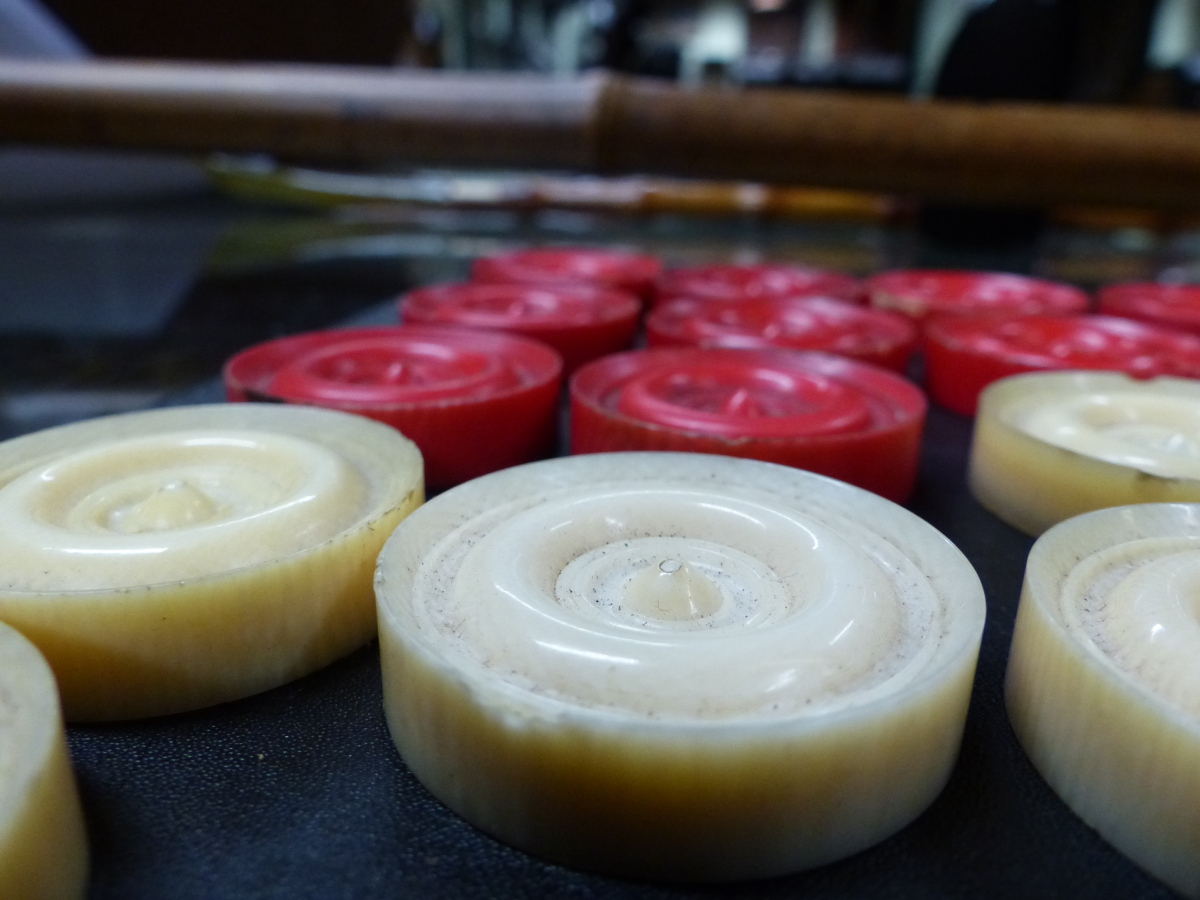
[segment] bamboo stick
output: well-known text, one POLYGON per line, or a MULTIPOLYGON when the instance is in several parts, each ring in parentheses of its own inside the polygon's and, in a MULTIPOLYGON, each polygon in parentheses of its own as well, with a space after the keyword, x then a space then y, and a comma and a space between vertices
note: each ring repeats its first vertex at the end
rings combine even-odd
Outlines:
POLYGON ((613 173, 642 172, 876 190, 948 200, 1011 205, 1082 203, 1200 209, 1200 117, 1190 113, 1116 108, 907 100, 897 97, 786 89, 680 88, 669 83, 598 73, 567 81, 527 74, 445 72, 286 65, 203 65, 114 61, 58 62, 0 60, 0 140, 185 151, 267 151, 284 159, 340 165, 403 161, 423 164, 564 169, 613 173))

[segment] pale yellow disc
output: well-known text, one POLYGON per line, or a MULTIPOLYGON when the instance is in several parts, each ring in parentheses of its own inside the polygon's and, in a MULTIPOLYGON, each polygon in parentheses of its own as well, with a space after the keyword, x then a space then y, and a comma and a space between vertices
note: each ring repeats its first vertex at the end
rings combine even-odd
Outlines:
POLYGON ((695 881, 764 877, 829 862, 883 839, 917 816, 942 788, 957 753, 984 617, 983 594, 972 567, 949 542, 913 514, 867 491, 792 468, 713 455, 634 453, 588 455, 548 461, 488 475, 443 494, 402 523, 381 554, 377 576, 385 707, 392 735, 408 766, 437 797, 481 828, 519 847, 562 863, 628 876, 695 881))
POLYGON ((84 896, 88 866, 86 833, 64 737, 57 693, 50 669, 32 645, 14 630, 0 623, 0 896, 7 900, 79 900, 84 896))
POLYGON ((396 524, 423 500, 422 462, 416 446, 391 428, 361 417, 304 406, 232 404, 176 408, 104 418, 42 432, 0 444, 0 619, 17 627, 37 645, 55 671, 68 721, 131 718, 181 711, 246 696, 302 675, 367 642, 374 632, 371 574, 378 551, 396 524))
POLYGON ((996 381, 981 394, 970 457, 969 481, 972 494, 991 512, 1027 534, 1037 535, 1063 519, 1101 508, 1139 503, 1200 501, 1200 380, 1163 377, 1139 381, 1121 373, 1067 371, 1018 375, 996 381))
POLYGON ((1200 717, 1200 504, 1148 504, 1106 509, 1072 518, 1048 530, 1035 544, 1028 562, 1007 674, 1007 707, 1017 735, 1039 772, 1070 807, 1131 859, 1181 892, 1200 898, 1200 717))

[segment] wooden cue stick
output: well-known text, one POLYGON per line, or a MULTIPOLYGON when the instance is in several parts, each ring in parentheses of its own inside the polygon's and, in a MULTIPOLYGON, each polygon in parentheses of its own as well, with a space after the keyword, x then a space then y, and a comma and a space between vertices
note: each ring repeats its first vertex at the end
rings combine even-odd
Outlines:
POLYGON ((292 65, 204 65, 116 61, 62 62, 0 60, 0 140, 183 151, 263 151, 288 159, 341 165, 386 161, 447 165, 556 168, 616 173, 638 172, 875 190, 957 201, 1010 205, 1101 204, 1200 209, 1200 117, 1191 113, 1120 108, 907 100, 899 97, 788 89, 683 88, 663 82, 596 72, 570 81, 526 74, 404 70, 292 65))

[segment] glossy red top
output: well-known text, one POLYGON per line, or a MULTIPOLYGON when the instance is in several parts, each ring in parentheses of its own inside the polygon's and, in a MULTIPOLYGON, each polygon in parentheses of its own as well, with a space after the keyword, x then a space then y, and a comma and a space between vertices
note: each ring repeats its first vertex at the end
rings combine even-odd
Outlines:
POLYGON ((704 452, 758 459, 803 468, 855 484, 901 503, 910 494, 915 481, 921 434, 927 404, 921 391, 901 376, 879 367, 828 354, 781 349, 659 348, 611 355, 582 367, 571 381, 571 450, 577 453, 635 450, 704 452))
POLYGON ((1104 314, 1126 317, 1165 327, 1169 327, 1200 335, 1200 285, 1173 285, 1153 283, 1126 283, 1107 286, 1098 293, 1099 311, 1104 314))
POLYGON ((502 330, 542 340, 562 355, 566 373, 597 357, 629 348, 637 332, 641 303, 632 293, 586 285, 545 285, 468 283, 435 286, 414 291, 401 300, 400 311, 401 319, 408 323, 502 330))
POLYGON ((865 400, 857 390, 817 373, 785 371, 769 365, 722 362, 699 369, 649 372, 629 380, 616 395, 616 410, 631 417, 686 430, 729 436, 771 437, 844 433, 870 426, 870 415, 865 400))
POLYGON ((657 306, 646 319, 648 346, 691 345, 696 346, 758 348, 773 346, 827 352, 851 357, 902 370, 917 341, 918 329, 908 318, 884 311, 868 309, 824 298, 787 299, 779 298, 759 298, 744 300, 710 300, 675 299, 657 306))
POLYGON ((641 309, 639 299, 628 292, 582 285, 537 285, 467 282, 432 286, 412 291, 403 298, 400 311, 404 321, 419 324, 453 325, 486 329, 516 331, 536 336, 538 332, 590 326, 599 323, 635 318, 641 309))
POLYGON ((903 270, 879 274, 867 280, 865 289, 870 304, 877 308, 894 310, 919 320, 934 314, 1064 315, 1086 313, 1089 303, 1087 293, 1070 285, 1004 273, 985 273, 949 270, 903 270))
POLYGON ((626 290, 640 296, 645 296, 661 272, 661 262, 653 256, 599 249, 573 248, 569 249, 533 249, 477 259, 471 266, 471 280, 486 282, 548 284, 583 283, 626 290))
POLYGON ((1174 333, 1161 328, 1118 317, 1092 315, 1088 316, 1035 316, 1004 318, 943 316, 929 322, 926 331, 928 341, 953 352, 994 359, 1018 371, 1073 369, 1091 369, 1123 371, 1136 377, 1153 377, 1159 375, 1200 376, 1200 338, 1174 333))
POLYGON ((355 406, 421 406, 475 402, 512 393, 530 385, 557 378, 562 363, 550 348, 508 334, 460 329, 409 327, 337 330, 293 336, 253 347, 232 358, 226 366, 226 380, 243 386, 255 398, 355 406))
POLYGON ((820 296, 857 303, 861 298, 861 285, 856 279, 838 272, 799 265, 740 265, 718 264, 699 267, 671 269, 662 274, 655 288, 655 304, 681 297, 702 300, 734 300, 772 297, 781 298, 795 298, 820 296))
POLYGON ((883 369, 824 354, 777 350, 687 349, 633 351, 600 359, 579 371, 572 383, 572 391, 593 404, 619 416, 678 429, 728 437, 785 437, 831 435, 868 431, 881 425, 889 426, 916 408, 924 410, 924 400, 917 388, 883 369), (895 401, 896 396, 906 397, 909 409, 895 401))
POLYGON ((251 347, 230 359, 225 368, 226 392, 231 401, 275 401, 321 405, 364 415, 393 426, 416 443, 424 457, 426 482, 432 490, 447 487, 498 469, 527 462, 552 453, 562 366, 561 356, 543 343, 503 332, 417 326, 322 331, 285 337, 251 347))

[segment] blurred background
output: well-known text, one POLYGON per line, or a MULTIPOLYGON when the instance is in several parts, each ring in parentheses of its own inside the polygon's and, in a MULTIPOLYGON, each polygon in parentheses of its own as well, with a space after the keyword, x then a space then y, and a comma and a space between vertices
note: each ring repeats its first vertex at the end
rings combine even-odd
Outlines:
MULTIPOLYGON (((653 253, 670 266, 718 262, 807 264, 864 276, 892 268, 939 267, 1008 271, 1070 282, 1089 290, 1117 281, 1200 282, 1200 211, 1086 207, 984 209, 923 203, 920 198, 814 188, 810 185, 710 182, 632 175, 608 178, 566 171, 469 171, 399 166, 337 171, 286 163, 266 156, 184 156, 0 144, 0 439, 83 418, 169 403, 219 401, 221 365, 235 352, 271 337, 340 325, 396 322, 396 296, 418 285, 465 278, 473 258, 530 246, 600 246, 653 253)), ((71 59, 97 57, 534 71, 564 78, 595 66, 690 85, 884 93, 893 96, 996 99, 1188 109, 1200 106, 1200 0, 340 0, 0 0, 0 57, 71 59)), ((180 728, 178 719, 72 731, 90 818, 94 824, 93 897, 164 897, 162 883, 204 885, 202 896, 241 896, 215 880, 227 865, 210 833, 259 836, 260 809, 244 810, 222 779, 256 735, 249 706, 180 728), (207 819, 178 816, 188 844, 159 857, 160 817, 198 784, 207 819)), ((1166 897, 1080 823, 1064 827, 1061 842, 1031 846, 1068 812, 1034 782, 999 711, 1002 657, 986 646, 981 662, 996 688, 968 723, 967 766, 955 785, 969 821, 933 815, 966 843, 981 835, 1012 858, 981 877, 1046 895, 1074 896, 1082 884, 1108 884, 1107 897, 1166 897), (998 807, 1013 821, 1036 823, 1022 845, 1005 831, 989 831, 998 807), (1000 773, 1019 771, 1024 781, 1012 790, 1000 773)), ((927 461, 943 481, 964 464, 971 423, 947 411, 933 412, 927 461)), ((968 543, 977 558, 1009 571, 1015 598, 1026 546, 982 528, 968 543)), ((968 534, 980 518, 960 484, 957 494, 927 495, 924 508, 968 534)), ((380 846, 347 830, 326 846, 301 848, 297 879, 313 853, 342 853, 357 866, 362 848, 380 846)), ((306 756, 290 723, 269 734, 270 759, 306 756)), ((965 853, 929 870, 947 896, 960 886, 952 872, 987 858, 965 853)), ((490 856, 469 866, 479 879, 523 870, 510 856, 490 856)), ((853 860, 814 874, 813 895, 832 896, 853 860)), ((282 700, 291 715, 324 690, 305 680, 282 700)), ((285 797, 289 818, 337 823, 325 807, 294 805, 285 797)), ((624 884, 579 880, 573 896, 617 896, 624 884)), ((447 863, 405 849, 396 859, 438 874, 447 863)), ((346 795, 356 804, 366 791, 395 788, 391 763, 386 774, 346 795)), ((243 852, 287 867, 299 856, 276 859, 251 840, 243 852)), ((277 790, 275 775, 257 775, 255 798, 277 790)), ((439 824, 433 846, 446 848, 458 833, 439 824)), ((764 885, 762 896, 790 896, 789 881, 764 885)), ((314 784, 313 805, 343 795, 314 784)), ((530 882, 527 897, 554 893, 542 879, 530 882)), ((884 851, 906 867, 909 843, 884 851)), ((915 840, 931 854, 940 849, 925 830, 915 840)), ((275 876, 262 876, 255 897, 270 894, 275 876)), ((991 627, 1008 644, 1005 621, 991 627)), ((362 865, 364 879, 386 871, 362 865)), ((403 826, 424 830, 424 817, 403 826)))
MULTIPOLYGON (((81 417, 149 405, 216 376, 226 356, 258 340, 360 317, 416 284, 462 277, 475 255, 532 245, 606 245, 657 252, 670 265, 710 261, 795 261, 863 274, 900 266, 958 266, 1030 273, 1091 286, 1128 279, 1194 280, 1200 276, 1200 219, 1187 214, 1101 208, 980 210, 924 204, 913 198, 769 185, 635 177, 603 178, 566 172, 474 172, 402 168, 336 172, 286 166, 266 157, 182 157, 0 144, 0 437, 81 417)), ((335 6, 316 0, 43 0, 0 0, 0 56, 302 62, 481 70, 526 70, 564 76, 595 67, 692 84, 882 92, 919 97, 992 98, 1190 108, 1200 104, 1200 0, 345 0, 335 6)))
MULTIPOLYGON (((317 0, 180 0, 167 4, 138 0, 45 0, 41 10, 73 35, 70 39, 46 42, 107 56, 221 60, 276 60, 475 69, 515 69, 568 73, 597 66, 688 82, 709 81, 894 91, 927 94, 1194 105, 1200 16, 1196 0, 406 0, 347 0, 334 10, 317 0)), ((4 0, 0 7, 33 9, 35 0, 4 0)), ((9 12, 5 30, 16 30, 17 13, 9 12)))

